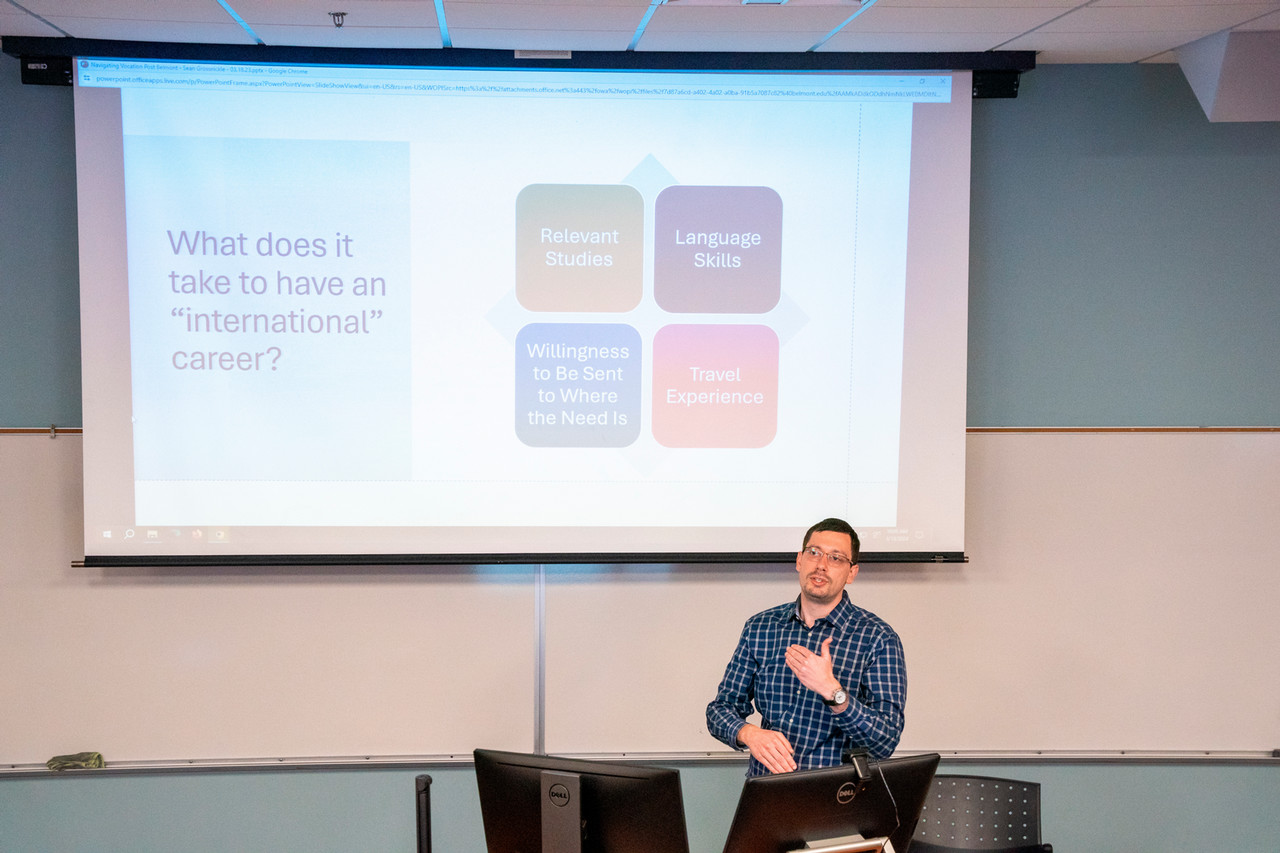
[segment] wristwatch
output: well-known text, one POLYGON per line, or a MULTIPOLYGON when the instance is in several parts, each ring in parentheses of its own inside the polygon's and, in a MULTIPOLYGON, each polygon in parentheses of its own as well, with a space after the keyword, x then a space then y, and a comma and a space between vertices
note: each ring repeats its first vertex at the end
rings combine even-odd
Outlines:
POLYGON ((828 706, 838 706, 845 703, 848 698, 847 692, 841 687, 837 687, 830 699, 824 697, 822 701, 828 706))

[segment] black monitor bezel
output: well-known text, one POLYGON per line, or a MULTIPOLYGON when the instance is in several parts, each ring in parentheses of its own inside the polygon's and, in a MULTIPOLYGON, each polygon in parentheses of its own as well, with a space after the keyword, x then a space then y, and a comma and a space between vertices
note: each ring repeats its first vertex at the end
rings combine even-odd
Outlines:
POLYGON ((678 769, 645 764, 592 760, 476 748, 474 755, 476 777, 487 849, 493 853, 540 850, 542 845, 540 777, 543 771, 577 774, 580 778, 583 837, 582 853, 689 853, 688 838, 678 769))
POLYGON ((854 764, 746 778, 723 853, 787 853, 819 840, 859 834, 866 838, 888 836, 896 853, 906 853, 941 757, 936 752, 886 759, 871 764, 869 778, 864 778, 854 764), (857 791, 847 802, 841 802, 840 791, 857 791))

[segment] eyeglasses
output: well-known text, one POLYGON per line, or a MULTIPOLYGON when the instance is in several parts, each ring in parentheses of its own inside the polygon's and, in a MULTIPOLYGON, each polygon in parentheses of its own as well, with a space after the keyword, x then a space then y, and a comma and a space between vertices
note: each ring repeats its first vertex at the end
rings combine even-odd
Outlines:
POLYGON ((812 546, 806 548, 801 552, 804 558, 813 563, 818 563, 825 559, 832 566, 837 569, 843 569, 851 566, 852 562, 850 558, 838 552, 829 553, 812 546))

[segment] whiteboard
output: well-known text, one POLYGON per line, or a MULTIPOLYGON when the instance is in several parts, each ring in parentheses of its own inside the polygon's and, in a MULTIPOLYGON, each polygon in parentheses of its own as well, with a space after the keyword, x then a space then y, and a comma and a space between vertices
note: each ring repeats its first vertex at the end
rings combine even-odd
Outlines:
MULTIPOLYGON (((81 553, 79 436, 3 435, 0 439, 0 666, 0 765, 42 763, 52 755, 95 749, 112 761, 227 760, 282 757, 467 756, 475 746, 531 751, 542 732, 548 752, 584 754, 671 753, 694 756, 726 752, 704 732, 703 714, 747 615, 795 596, 794 569, 789 565, 549 566, 541 592, 538 566, 184 571, 73 568, 81 553)), ((1272 612, 1280 586, 1280 433, 1131 433, 973 433, 968 436, 967 565, 865 565, 850 590, 854 600, 885 617, 904 637, 910 678, 904 751, 1268 751, 1280 744, 1280 625, 1272 612)))
MULTIPOLYGON (((902 749, 968 752, 1269 751, 1280 743, 1280 537, 1280 433, 977 433, 967 437, 966 564, 900 566, 865 564, 849 590, 854 601, 886 618, 903 637, 910 677, 902 749)), ((547 749, 554 752, 609 753, 630 750, 715 751, 723 748, 705 733, 703 715, 747 616, 798 594, 793 564, 722 571, 663 566, 640 571, 566 573, 547 585, 547 749)))
POLYGON ((0 648, 0 684, 6 685, 0 727, 0 764, 42 763, 54 755, 95 749, 111 761, 225 760, 461 754, 466 758, 477 744, 526 749, 534 738, 535 604, 531 568, 446 567, 400 571, 358 568, 330 572, 268 573, 77 569, 70 564, 81 557, 80 436, 0 436, 0 648))

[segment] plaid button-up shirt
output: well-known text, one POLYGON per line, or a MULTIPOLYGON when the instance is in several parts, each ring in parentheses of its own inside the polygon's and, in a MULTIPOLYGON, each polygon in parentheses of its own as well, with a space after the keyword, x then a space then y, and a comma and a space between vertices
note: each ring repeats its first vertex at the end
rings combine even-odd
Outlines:
MULTIPOLYGON (((901 639, 883 619, 852 604, 845 592, 840 603, 810 629, 804 623, 797 600, 756 614, 747 621, 714 700, 707 706, 707 730, 720 741, 742 750, 736 736, 754 710, 761 714, 760 726, 783 733, 795 750, 794 759, 800 769, 839 765, 845 748, 865 749, 876 760, 892 755, 903 730, 907 680, 901 639), (835 676, 851 697, 846 709, 836 714, 815 691, 803 686, 784 660, 787 647, 799 644, 818 654, 826 637, 834 638, 830 648, 835 676)), ((753 756, 748 767, 748 776, 768 772, 753 756)))

